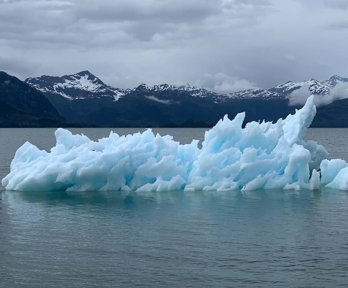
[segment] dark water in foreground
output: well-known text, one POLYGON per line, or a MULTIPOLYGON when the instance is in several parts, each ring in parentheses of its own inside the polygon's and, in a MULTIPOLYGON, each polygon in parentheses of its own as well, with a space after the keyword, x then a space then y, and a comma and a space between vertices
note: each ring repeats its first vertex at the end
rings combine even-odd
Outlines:
MULTIPOLYGON (((61 192, 47 193, 0 192, 0 287, 221 287, 348 287, 348 192, 323 190, 319 191, 267 191, 216 193, 184 193, 180 192, 139 194, 115 193, 65 193, 61 192)), ((6 174, 9 168, 9 162, 18 146, 28 139, 46 149, 53 144, 52 129, 0 129, 0 179, 6 174)), ((308 137, 317 140, 327 148, 332 156, 347 159, 348 130, 343 129, 311 129, 308 137)), ((201 138, 204 130, 171 129, 163 132, 173 134, 175 138, 188 143, 191 138, 201 138)), ((97 138, 107 134, 105 130, 87 130, 87 135, 97 138)))

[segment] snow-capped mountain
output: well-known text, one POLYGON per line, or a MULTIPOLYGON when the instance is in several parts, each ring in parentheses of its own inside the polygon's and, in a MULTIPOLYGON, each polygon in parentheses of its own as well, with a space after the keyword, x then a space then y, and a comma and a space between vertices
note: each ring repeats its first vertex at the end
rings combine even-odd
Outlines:
POLYGON ((172 93, 175 93, 180 95, 188 94, 193 97, 206 98, 210 98, 216 103, 227 102, 234 99, 254 99, 256 98, 267 99, 284 98, 284 95, 275 91, 270 90, 258 89, 251 89, 243 90, 235 92, 227 93, 219 93, 203 88, 192 86, 188 84, 179 86, 164 84, 149 86, 145 84, 141 84, 141 85, 130 91, 140 91, 147 94, 162 94, 162 98, 172 93))
POLYGON ((300 82, 295 82, 289 81, 285 83, 279 85, 273 88, 268 89, 274 93, 277 93, 281 95, 287 96, 294 92, 295 91, 300 89, 305 88, 306 91, 308 91, 308 95, 314 94, 315 95, 326 95, 330 93, 330 86, 326 84, 327 82, 328 81, 320 82, 315 79, 309 79, 311 80, 300 82))
POLYGON ((215 103, 220 103, 229 102, 238 99, 261 99, 265 100, 280 99, 286 99, 295 91, 301 91, 309 96, 311 94, 324 96, 330 94, 331 89, 342 83, 348 83, 348 79, 335 75, 327 80, 321 82, 315 79, 299 82, 289 81, 268 89, 250 89, 227 93, 219 93, 202 88, 187 85, 175 86, 176 85, 163 84, 151 86, 142 84, 133 89, 122 89, 112 87, 104 83, 97 77, 88 71, 84 71, 71 75, 66 75, 61 77, 47 76, 25 79, 28 84, 45 94, 60 96, 68 100, 106 98, 110 98, 117 101, 123 97, 136 94, 137 95, 142 94, 146 99, 167 105, 177 103, 181 101, 181 97, 189 97, 208 98, 215 103))
POLYGON ((228 98, 233 99, 266 99, 264 100, 271 99, 284 98, 283 95, 276 92, 274 92, 269 89, 270 90, 258 89, 246 89, 248 90, 243 90, 226 94, 224 95, 228 98))
POLYGON ((319 95, 324 97, 330 94, 332 88, 335 88, 338 84, 348 83, 348 78, 344 78, 336 75, 334 75, 327 80, 321 81, 314 79, 309 79, 311 80, 297 82, 289 81, 268 89, 256 89, 244 90, 236 92, 231 93, 227 95, 231 98, 247 99, 248 98, 278 99, 287 98, 294 92, 301 90, 303 94, 312 95, 319 95))
POLYGON ((315 79, 311 79, 306 81, 297 82, 289 81, 266 90, 259 89, 247 90, 231 93, 229 97, 236 98, 267 98, 271 99, 280 98, 287 98, 293 93, 300 90, 305 94, 310 95, 318 95, 323 96, 330 94, 332 88, 336 87, 339 84, 348 83, 348 78, 344 78, 336 75, 329 79, 321 82, 315 79))
POLYGON ((84 71, 71 75, 65 75, 61 77, 49 76, 44 75, 44 76, 26 79, 25 81, 33 87, 45 94, 49 93, 62 96, 63 97, 70 100, 83 99, 98 98, 105 97, 112 98, 117 101, 118 99, 126 94, 126 91, 122 89, 112 87, 104 83, 98 78, 94 75, 88 71, 84 71))
POLYGON ((202 97, 206 97, 212 95, 217 95, 217 94, 211 91, 209 91, 205 89, 192 86, 188 84, 187 85, 175 86, 176 85, 163 84, 151 86, 149 86, 144 83, 143 83, 136 88, 132 90, 134 90, 150 92, 167 92, 171 91, 186 92, 190 92, 193 96, 202 97))
POLYGON ((181 86, 177 86, 165 84, 150 86, 142 84, 136 88, 128 91, 140 91, 146 94, 156 94, 163 93, 162 97, 166 97, 171 93, 187 93, 191 96, 204 98, 208 97, 214 100, 215 103, 224 102, 228 102, 235 99, 261 99, 265 100, 280 99, 287 99, 294 91, 301 90, 303 94, 313 95, 319 95, 324 96, 330 94, 332 88, 336 87, 339 84, 348 83, 348 78, 345 78, 335 75, 327 80, 321 82, 315 79, 311 79, 306 81, 297 82, 289 81, 268 89, 250 89, 227 93, 219 93, 202 88, 200 88, 188 85, 181 86))
POLYGON ((182 96, 183 97, 188 96, 196 98, 208 98, 215 102, 220 102, 227 96, 221 95, 215 92, 202 88, 195 87, 188 84, 186 85, 174 86, 176 85, 163 84, 150 86, 143 83, 137 87, 133 89, 128 91, 129 94, 137 94, 141 93, 147 98, 157 102, 161 101, 165 104, 172 103, 176 103, 180 102, 182 96))
POLYGON ((348 127, 348 98, 348 79, 335 75, 324 81, 313 79, 297 82, 290 81, 267 89, 251 89, 227 93, 220 93, 207 89, 186 85, 179 86, 164 84, 150 86, 142 84, 132 89, 119 89, 108 85, 88 71, 84 71, 71 75, 66 75, 61 77, 45 76, 34 78, 28 78, 26 82, 43 93, 58 111, 68 122, 102 127, 127 126, 125 127, 178 126, 211 126, 227 113, 232 119, 238 112, 246 111, 246 121, 257 121, 261 120, 274 121, 289 114, 294 112, 295 108, 302 105, 308 96, 312 94, 317 95, 318 115, 315 119, 313 125, 321 127, 348 127))
POLYGON ((337 75, 333 75, 333 76, 329 78, 330 79, 325 81, 322 83, 330 87, 331 88, 332 88, 339 84, 346 83, 348 82, 348 78, 345 78, 337 75))
POLYGON ((60 77, 54 76, 44 76, 25 79, 28 84, 47 95, 49 94, 59 96, 69 100, 101 98, 106 97, 118 101, 121 97, 137 93, 142 93, 148 99, 164 104, 177 103, 179 97, 184 95, 192 97, 205 98, 209 98, 216 103, 225 102, 231 99, 252 98, 272 99, 282 97, 284 97, 276 91, 259 89, 252 89, 229 93, 222 94, 206 89, 193 86, 188 84, 179 86, 164 84, 150 86, 143 83, 137 87, 132 89, 123 89, 111 87, 103 82, 97 77, 88 71, 84 71, 70 75, 65 75, 60 77), (175 99, 172 98, 175 93, 175 99))
POLYGON ((313 123, 313 127, 348 127, 348 79, 335 75, 324 81, 319 81, 314 79, 298 82, 287 82, 268 89, 252 89, 222 94, 210 90, 189 85, 178 86, 165 84, 150 86, 142 84, 132 89, 120 89, 109 86, 88 71, 83 71, 72 75, 66 75, 61 77, 43 76, 35 78, 28 78, 25 83, 3 72, 4 77, 3 84, 0 88, 0 95, 3 99, 0 108, 0 126, 36 126, 73 125, 77 125, 97 127, 205 127, 213 125, 226 114, 231 118, 243 111, 247 114, 245 121, 275 121, 292 113, 303 103, 310 94, 317 95, 318 112, 313 123))

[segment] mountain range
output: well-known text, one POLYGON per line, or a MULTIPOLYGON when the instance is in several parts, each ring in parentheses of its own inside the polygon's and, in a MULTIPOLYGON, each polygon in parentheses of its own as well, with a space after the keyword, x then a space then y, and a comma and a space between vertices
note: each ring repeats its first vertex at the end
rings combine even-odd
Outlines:
POLYGON ((187 85, 178 86, 166 84, 150 86, 142 84, 132 89, 126 89, 116 88, 106 84, 87 70, 78 73, 59 77, 55 76, 45 76, 29 78, 23 82, 18 79, 3 72, 0 75, 0 97, 1 109, 12 115, 11 121, 3 121, 4 115, 0 115, 0 126, 69 126, 74 125, 104 127, 182 127, 212 126, 226 113, 231 119, 239 112, 246 111, 246 121, 259 120, 268 120, 274 121, 291 113, 301 105, 301 98, 314 93, 320 103, 325 103, 318 108, 318 113, 313 123, 313 127, 348 127, 348 101, 345 97, 346 90, 337 88, 348 86, 348 79, 335 75, 324 81, 312 79, 300 82, 287 82, 268 89, 252 89, 226 93, 219 93, 205 89, 187 85), (20 106, 23 97, 33 104, 36 100, 38 107, 50 107, 45 110, 23 110, 20 106), (20 112, 28 113, 36 119, 43 119, 32 122, 15 121, 20 112), (17 83, 17 89, 7 87, 8 77, 11 83, 17 83))

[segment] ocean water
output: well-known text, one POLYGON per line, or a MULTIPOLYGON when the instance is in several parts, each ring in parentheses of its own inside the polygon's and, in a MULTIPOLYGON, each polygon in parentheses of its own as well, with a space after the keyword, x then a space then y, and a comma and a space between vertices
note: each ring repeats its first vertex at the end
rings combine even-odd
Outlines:
MULTIPOLYGON (((186 193, 180 192, 139 194, 115 192, 103 192, 74 193, 56 192, 28 193, 4 191, 0 192, 0 287, 232 287, 348 287, 348 192, 332 190, 310 191, 279 191, 186 193)), ((42 148, 48 149, 54 144, 53 129, 0 129, 0 179, 7 174, 12 157, 17 148, 28 140, 42 148)), ((307 138, 316 140, 327 148, 332 158, 348 159, 348 129, 310 129, 307 138)), ((205 129, 158 129, 159 134, 170 134, 181 143, 189 143, 193 138, 202 139, 205 129)), ((72 129, 84 133, 94 139, 108 135, 110 129, 72 129)), ((117 133, 126 134, 135 132, 139 129, 114 129, 117 133)))

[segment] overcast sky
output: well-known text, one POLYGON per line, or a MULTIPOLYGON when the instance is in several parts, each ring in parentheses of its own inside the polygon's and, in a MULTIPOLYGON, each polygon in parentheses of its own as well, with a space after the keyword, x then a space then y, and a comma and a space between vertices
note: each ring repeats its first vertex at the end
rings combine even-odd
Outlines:
POLYGON ((220 91, 237 90, 250 87, 267 87, 290 80, 303 80, 309 78, 325 79, 334 74, 348 76, 348 0, 60 0, 0 0, 0 69, 23 79, 30 76, 71 74, 87 69, 98 76, 106 83, 120 87, 133 87, 143 82, 150 84, 168 83, 177 84, 189 83, 220 91))

